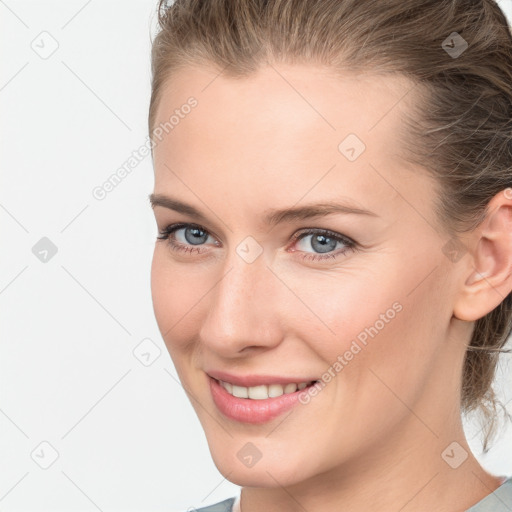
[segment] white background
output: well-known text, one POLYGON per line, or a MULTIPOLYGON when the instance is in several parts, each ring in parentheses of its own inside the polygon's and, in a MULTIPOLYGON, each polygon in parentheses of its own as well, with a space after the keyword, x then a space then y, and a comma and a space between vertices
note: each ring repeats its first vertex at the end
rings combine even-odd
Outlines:
MULTIPOLYGON (((153 316, 149 283, 151 257, 156 229, 147 197, 152 190, 153 172, 149 155, 103 200, 94 199, 91 191, 109 178, 147 139, 147 114, 150 92, 150 44, 155 25, 156 0, 90 0, 56 1, 0 0, 0 32, 2 55, 0 62, 1 146, 0 220, 2 228, 0 280, 1 335, 0 358, 0 510, 5 511, 177 511, 206 505, 236 494, 239 488, 224 479, 213 465, 202 429, 179 383, 153 316), (57 247, 57 253, 43 263, 31 250, 45 236, 57 247), (143 352, 150 351, 152 364, 145 366, 132 352, 146 338, 143 352), (52 56, 42 59, 32 46, 48 48, 59 44, 52 56), (46 470, 40 466, 51 462, 53 449, 59 456, 46 470)), ((512 428, 508 428, 487 456, 482 456, 475 426, 467 424, 469 442, 484 466, 497 475, 512 474, 512 428)), ((503 401, 512 401, 510 356, 503 356, 497 388, 503 401)), ((512 0, 500 2, 512 20, 512 0)))

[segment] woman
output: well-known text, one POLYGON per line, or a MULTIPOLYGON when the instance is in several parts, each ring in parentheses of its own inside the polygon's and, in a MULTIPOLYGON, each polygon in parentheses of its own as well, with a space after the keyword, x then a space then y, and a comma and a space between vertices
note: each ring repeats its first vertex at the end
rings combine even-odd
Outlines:
POLYGON ((512 477, 487 473, 471 452, 463 430, 461 413, 484 412, 485 451, 494 431, 499 403, 491 389, 496 363, 512 327, 512 38, 504 16, 495 1, 381 0, 179 0, 169 6, 160 5, 160 31, 153 44, 149 128, 152 135, 155 185, 151 200, 159 232, 152 265, 152 291, 156 319, 179 376, 204 429, 215 465, 228 480, 242 487, 240 496, 199 510, 284 511, 507 511, 512 509, 512 477))

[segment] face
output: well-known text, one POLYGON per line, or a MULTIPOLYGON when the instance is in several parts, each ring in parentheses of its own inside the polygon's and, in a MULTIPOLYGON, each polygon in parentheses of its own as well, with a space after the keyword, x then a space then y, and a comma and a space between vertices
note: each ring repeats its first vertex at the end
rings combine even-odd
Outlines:
POLYGON ((248 78, 233 79, 201 67, 180 70, 167 85, 158 108, 155 127, 166 122, 180 108, 179 120, 154 148, 155 184, 153 202, 159 237, 155 243, 151 286, 157 322, 178 374, 203 426, 216 467, 235 484, 261 486, 292 485, 331 471, 350 471, 358 464, 369 464, 395 448, 418 450, 422 441, 443 428, 443 412, 456 408, 463 347, 452 340, 453 265, 441 249, 447 240, 434 219, 435 184, 424 172, 400 159, 400 113, 407 107, 401 99, 413 84, 397 77, 356 76, 336 77, 317 67, 282 65, 262 69, 248 78), (314 208, 318 205, 344 205, 345 210, 314 208), (194 108, 181 108, 194 96, 194 108), (312 387, 287 385, 316 382, 312 387), (292 208, 300 213, 278 214, 292 208))

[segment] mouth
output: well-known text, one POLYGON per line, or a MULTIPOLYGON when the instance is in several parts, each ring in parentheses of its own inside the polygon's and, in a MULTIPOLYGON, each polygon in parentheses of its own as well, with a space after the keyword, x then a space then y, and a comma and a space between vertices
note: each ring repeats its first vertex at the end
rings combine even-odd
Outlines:
POLYGON ((241 386, 225 381, 214 379, 222 387, 232 396, 238 398, 254 400, 266 400, 266 399, 279 397, 285 394, 291 394, 302 390, 315 384, 317 380, 313 381, 294 383, 281 384, 277 383, 269 384, 263 384, 249 387, 241 386))
POLYGON ((210 390, 213 401, 220 413, 226 418, 242 423, 261 424, 272 420, 300 403, 301 394, 307 392, 307 389, 319 381, 317 380, 298 382, 260 384, 252 386, 243 386, 209 376, 210 390))

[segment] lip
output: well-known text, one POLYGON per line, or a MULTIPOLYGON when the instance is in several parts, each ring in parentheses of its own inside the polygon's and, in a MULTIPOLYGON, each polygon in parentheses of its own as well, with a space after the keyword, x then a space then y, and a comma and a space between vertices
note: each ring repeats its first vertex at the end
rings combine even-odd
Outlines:
POLYGON ((310 382, 318 380, 318 377, 284 377, 269 375, 243 375, 238 376, 222 371, 207 371, 205 373, 214 379, 224 381, 238 386, 251 387, 261 385, 279 384, 284 385, 291 383, 295 383, 298 384, 304 382, 310 382))
POLYGON ((210 389, 213 400, 219 411, 227 417, 238 422, 257 424, 265 423, 279 416, 299 403, 299 394, 304 392, 307 388, 279 396, 261 400, 248 399, 235 397, 226 391, 215 378, 209 376, 210 389))

